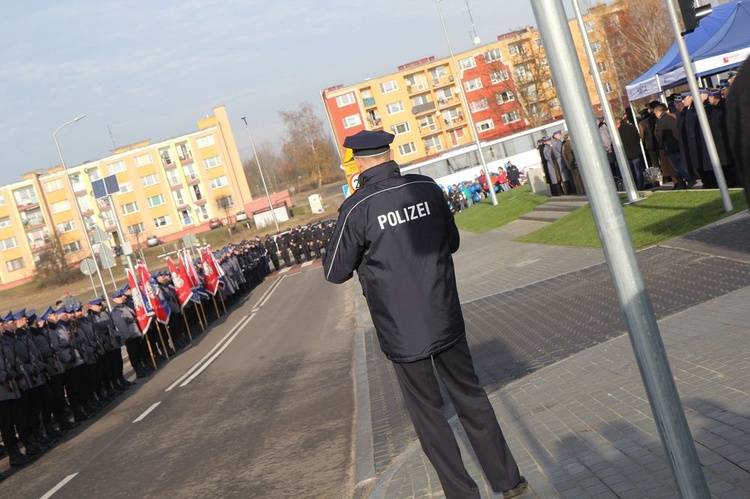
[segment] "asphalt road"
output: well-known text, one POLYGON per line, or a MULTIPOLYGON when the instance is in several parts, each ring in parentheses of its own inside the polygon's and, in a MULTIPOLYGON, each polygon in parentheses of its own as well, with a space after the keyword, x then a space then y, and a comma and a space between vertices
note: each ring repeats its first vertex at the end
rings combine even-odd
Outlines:
POLYGON ((90 498, 305 497, 343 497, 351 487, 352 473, 353 396, 352 361, 354 321, 350 287, 330 285, 323 280, 321 270, 309 268, 295 275, 286 274, 267 280, 211 330, 151 377, 109 406, 95 421, 88 423, 32 465, 13 473, 0 487, 1 497, 40 498, 51 492, 54 498, 90 498))

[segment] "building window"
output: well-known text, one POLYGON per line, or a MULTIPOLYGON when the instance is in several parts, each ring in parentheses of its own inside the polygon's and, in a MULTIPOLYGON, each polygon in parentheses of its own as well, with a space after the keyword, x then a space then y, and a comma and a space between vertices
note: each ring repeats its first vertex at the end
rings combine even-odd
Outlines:
POLYGON ((489 108, 489 104, 487 99, 485 98, 484 98, 479 100, 471 102, 470 105, 472 112, 477 112, 485 110, 489 108))
POLYGON ((612 82, 604 82, 604 88, 606 93, 612 93, 613 91, 613 87, 611 83, 612 82))
POLYGON ((361 118, 359 114, 355 114, 344 118, 343 120, 344 126, 347 129, 356 126, 361 125, 361 118))
POLYGON ((491 72, 490 75, 490 79, 492 84, 497 84, 509 80, 509 74, 507 70, 499 70, 501 71, 491 72))
POLYGON ((392 131, 395 135, 398 135, 406 133, 410 131, 410 126, 408 122, 404 122, 398 124, 391 127, 392 131))
POLYGON ((121 207, 121 211, 123 215, 127 215, 138 212, 138 208, 137 203, 136 201, 130 203, 124 204, 121 207))
POLYGON ((113 163, 109 165, 108 166, 108 170, 110 174, 114 174, 119 173, 125 171, 126 167, 124 162, 122 161, 118 161, 120 162, 113 163))
POLYGON ((141 177, 141 182, 143 187, 147 187, 158 184, 159 182, 158 175, 156 174, 152 174, 141 177))
POLYGON ((171 221, 169 215, 165 215, 153 219, 155 227, 162 227, 166 226, 171 225, 171 221))
POLYGON ((82 247, 80 241, 75 241, 70 243, 63 245, 63 250, 65 254, 73 253, 78 252, 82 250, 82 247))
POLYGON ((592 21, 586 21, 585 24, 585 28, 587 32, 593 32, 595 29, 595 23, 592 21))
POLYGON ((158 206, 165 204, 165 199, 163 194, 158 195, 147 198, 147 202, 148 206, 152 208, 158 206))
POLYGON ((441 142, 439 136, 432 136, 425 139, 425 146, 427 150, 431 152, 431 150, 440 151, 444 149, 441 142))
POLYGON ((101 177, 99 170, 96 168, 93 168, 85 170, 85 172, 89 177, 90 181, 92 181, 100 179, 101 177))
POLYGON ((538 48, 541 48, 543 45, 542 39, 539 37, 538 37, 534 39, 535 46, 538 48))
POLYGON ((552 98, 548 103, 549 107, 554 108, 559 108, 560 106, 558 98, 552 98))
POLYGON ((400 144, 398 148, 400 156, 405 156, 416 152, 416 148, 414 142, 409 142, 409 143, 401 145, 400 144))
POLYGON ((196 139, 196 144, 198 148, 203 148, 214 145, 215 144, 215 140, 213 135, 207 135, 196 139))
POLYGON ((139 167, 151 164, 153 163, 152 157, 150 153, 148 153, 143 155, 135 157, 135 163, 137 167, 139 167))
POLYGON ((176 206, 183 206, 187 204, 185 197, 184 190, 185 189, 178 189, 172 192, 173 196, 176 206))
POLYGON ((478 77, 471 80, 469 80, 464 83, 465 89, 468 92, 482 88, 482 85, 481 78, 478 77))
POLYGON ((465 133, 463 126, 462 128, 456 129, 457 130, 452 130, 449 134, 451 141, 454 146, 458 145, 463 137, 464 139, 465 133))
POLYGON ((504 124, 508 124, 516 122, 521 120, 521 117, 519 111, 515 110, 510 112, 502 114, 502 119, 504 124))
POLYGON ((60 234, 68 232, 75 230, 76 226, 75 222, 73 220, 69 220, 71 221, 68 221, 57 224, 57 229, 60 234))
POLYGON ((389 93, 398 90, 398 86, 395 80, 389 80, 391 81, 384 82, 380 84, 380 89, 383 94, 389 93))
POLYGON ((549 64, 548 65, 548 60, 545 56, 545 58, 542 58, 540 62, 540 68, 543 69, 544 69, 548 68, 549 64))
POLYGON ((141 223, 134 224, 127 227, 127 230, 129 234, 134 236, 137 235, 141 234, 145 232, 145 227, 142 221, 141 223))
POLYGON ((17 206, 24 206, 38 203, 38 198, 35 193, 34 188, 30 186, 27 186, 13 191, 14 196, 17 206))
POLYGON ((114 215, 111 209, 109 209, 100 212, 101 219, 105 227, 111 227, 115 225, 114 216, 114 215))
POLYGON ((515 97, 513 93, 509 90, 502 92, 498 92, 496 95, 497 102, 498 104, 502 104, 515 100, 515 97))
POLYGON ((71 205, 69 201, 68 200, 65 200, 54 203, 53 202, 50 206, 52 213, 59 213, 70 210, 71 209, 71 205))
POLYGON ((391 103, 386 106, 387 114, 390 115, 396 114, 404 111, 404 107, 401 101, 396 101, 398 102, 391 103))
POLYGON ((490 50, 484 54, 485 62, 489 63, 501 60, 502 58, 502 54, 499 48, 495 48, 490 50))
POLYGON ((470 69, 476 67, 476 61, 474 57, 472 57, 474 56, 458 60, 459 67, 461 70, 465 70, 470 69))
POLYGON ((193 165, 191 164, 183 166, 183 172, 185 176, 188 180, 195 180, 199 178, 197 173, 193 165))
POLYGON ((519 44, 512 44, 508 46, 509 52, 512 55, 518 55, 520 51, 519 44))
POLYGON ((602 48, 601 42, 597 41, 595 41, 591 43, 592 50, 594 53, 598 53, 602 48))
POLYGON ((210 180, 210 187, 213 189, 226 186, 228 185, 227 177, 223 176, 211 179, 210 180))
POLYGON ((46 183, 45 186, 45 191, 49 193, 62 189, 62 184, 61 180, 58 179, 51 182, 46 183))
POLYGON ((171 165, 173 161, 172 161, 170 149, 167 147, 159 150, 159 155, 161 159, 164 166, 169 165, 171 165))
POLYGON ((524 63, 523 65, 519 65, 515 67, 516 79, 520 82, 530 81, 533 77, 533 74, 529 65, 524 63))
POLYGON ((8 250, 14 248, 18 246, 17 241, 15 237, 12 237, 0 240, 0 250, 8 250))
POLYGON ((179 185, 181 182, 178 174, 176 170, 175 169, 171 169, 166 171, 166 174, 168 182, 171 186, 179 185))
POLYGON ((340 108, 349 105, 354 104, 355 102, 354 94, 350 91, 349 93, 336 97, 336 102, 338 107, 340 108))
POLYGON ((221 162, 219 156, 215 156, 213 157, 207 158, 203 160, 205 170, 206 169, 210 169, 221 165, 221 162))
POLYGON ((447 70, 445 66, 437 66, 439 67, 431 68, 430 73, 434 84, 439 84, 441 78, 447 76, 447 70))
POLYGON ((552 79, 550 78, 546 80, 545 79, 544 85, 546 89, 550 89, 554 88, 554 83, 552 79))
POLYGON ((493 129, 495 128, 494 124, 494 120, 492 118, 482 121, 476 123, 476 127, 478 132, 481 132, 493 129))
POLYGON ((607 67, 606 62, 598 62, 597 64, 597 68, 600 74, 601 73, 606 73, 607 71, 607 67))
POLYGON ((203 195, 202 191, 201 186, 200 184, 196 184, 192 186, 191 191, 191 197, 193 202, 196 202, 202 199, 203 199, 203 195))
POLYGON ((11 225, 10 217, 7 216, 5 217, 0 218, 0 229, 10 227, 11 225))
POLYGON ((122 182, 124 183, 119 183, 119 192, 120 194, 130 192, 133 190, 131 182, 122 182))
POLYGON ((10 260, 6 262, 6 266, 8 271, 11 272, 21 269, 25 267, 25 262, 23 258, 19 258, 11 260, 10 260))
POLYGON ((0 206, 4 206, 6 204, 4 196, 0 195, 0 206))

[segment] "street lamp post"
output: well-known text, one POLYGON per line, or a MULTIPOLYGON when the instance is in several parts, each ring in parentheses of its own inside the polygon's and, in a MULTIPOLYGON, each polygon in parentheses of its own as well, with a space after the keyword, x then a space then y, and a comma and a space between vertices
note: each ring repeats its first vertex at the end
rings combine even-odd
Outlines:
POLYGON ((247 120, 245 116, 240 117, 244 123, 254 156, 259 170, 260 176, 265 193, 274 221, 277 233, 280 231, 277 217, 274 210, 270 195, 269 194, 265 180, 260 162, 254 144, 247 120))
POLYGON ((81 115, 58 126, 52 134, 60 160, 68 185, 73 196, 73 203, 75 210, 83 231, 83 235, 86 242, 87 248, 94 263, 100 284, 103 291, 105 300, 109 309, 111 309, 111 305, 98 263, 96 259, 90 239, 88 235, 88 231, 84 221, 80 207, 78 204, 74 189, 58 142, 57 135, 63 128, 84 119, 87 115, 81 115))
POLYGON ((439 14, 449 49, 453 69, 458 79, 458 86, 460 95, 467 114, 470 126, 471 126, 476 145, 480 158, 482 166, 487 182, 493 206, 497 206, 498 203, 491 177, 482 149, 475 123, 468 102, 459 73, 459 69, 457 65, 440 4, 442 0, 436 0, 439 14))

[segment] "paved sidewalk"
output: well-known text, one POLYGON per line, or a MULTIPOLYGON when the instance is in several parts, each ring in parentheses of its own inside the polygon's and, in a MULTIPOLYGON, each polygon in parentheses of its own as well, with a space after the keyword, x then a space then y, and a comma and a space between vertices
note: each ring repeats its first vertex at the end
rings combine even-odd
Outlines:
MULTIPOLYGON (((512 449, 533 490, 520 497, 675 497, 676 491, 627 335, 621 335, 537 370, 489 394, 512 449)), ((750 286, 714 291, 708 298, 675 314, 665 314, 659 324, 674 375, 713 497, 750 497, 750 335, 750 286)), ((535 229, 534 222, 517 222, 486 235, 463 234, 463 246, 456 256, 460 293, 465 303, 512 290, 523 290, 536 283, 538 288, 545 281, 603 263, 601 250, 553 247, 512 243, 514 237, 535 229)), ((439 481, 411 433, 401 432, 403 450, 382 469, 367 489, 371 498, 443 497, 439 481)), ((711 255, 706 261, 724 258, 731 269, 750 263, 750 216, 745 212, 695 233, 669 242, 662 251, 688 254, 699 263, 702 255, 711 255)), ((467 467, 487 497, 492 497, 455 417, 451 420, 461 441, 467 467)), ((361 432, 358 436, 358 470, 361 451, 368 452, 361 432)), ((368 430, 374 435, 377 429, 374 421, 368 430)), ((359 472, 358 480, 368 474, 359 472)))

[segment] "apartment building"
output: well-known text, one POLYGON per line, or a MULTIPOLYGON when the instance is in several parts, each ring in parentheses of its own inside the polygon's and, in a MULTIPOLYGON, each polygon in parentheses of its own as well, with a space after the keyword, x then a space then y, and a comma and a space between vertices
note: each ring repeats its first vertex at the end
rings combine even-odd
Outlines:
POLYGON ((198 121, 197 131, 155 143, 148 140, 116 149, 112 156, 65 169, 61 166, 25 174, 22 181, 0 187, 0 290, 32 280, 39 253, 49 246, 53 238, 58 237, 71 264, 90 256, 85 238, 91 235, 96 225, 109 234, 112 243, 118 245, 144 245, 148 236, 155 236, 165 242, 178 239, 187 234, 205 230, 211 218, 233 218, 236 212, 250 208, 252 199, 225 107, 219 106, 213 109, 214 114, 198 121), (118 180, 119 192, 110 196, 97 199, 93 196, 92 181, 113 176, 118 180), (125 241, 119 237, 115 216, 119 221, 125 241))
MULTIPOLYGON (((395 160, 402 165, 419 162, 438 155, 445 151, 474 142, 476 136, 482 141, 495 140, 529 128, 533 128, 562 118, 562 112, 539 31, 529 26, 500 35, 491 43, 455 55, 457 70, 450 57, 438 59, 432 56, 399 66, 396 72, 347 86, 337 85, 323 90, 321 94, 335 140, 340 147, 346 137, 364 129, 372 130, 383 129, 396 135, 393 145, 395 160), (468 102, 463 103, 458 85, 462 85, 468 102), (476 127, 470 127, 470 117, 476 127)), ((606 47, 601 8, 597 15, 585 16, 587 29, 610 100, 616 102, 619 96, 619 88, 612 71, 612 52, 606 47)), ((570 25, 595 113, 601 115, 601 107, 592 76, 589 72, 581 35, 575 20, 571 20, 570 25)), ((615 18, 619 5, 609 5, 607 9, 608 27, 615 18)))

